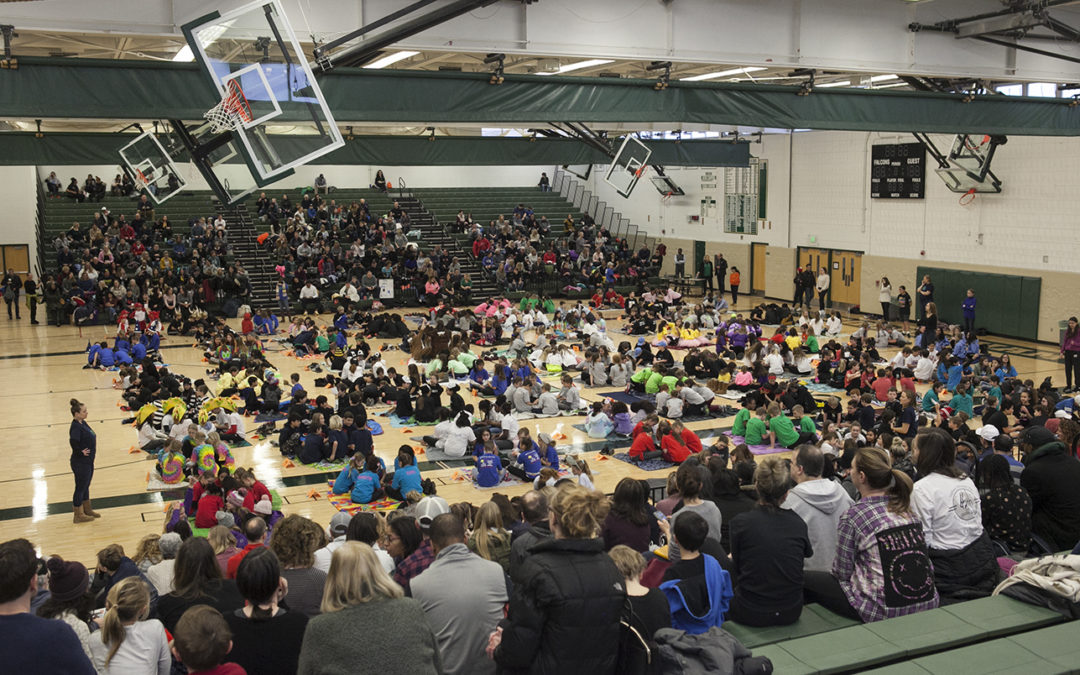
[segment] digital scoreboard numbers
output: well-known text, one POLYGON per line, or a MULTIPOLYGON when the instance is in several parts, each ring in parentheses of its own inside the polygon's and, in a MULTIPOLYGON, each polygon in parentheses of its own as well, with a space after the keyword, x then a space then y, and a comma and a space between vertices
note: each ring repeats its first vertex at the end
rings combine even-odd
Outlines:
POLYGON ((870 189, 872 198, 924 198, 926 150, 921 143, 903 144, 873 145, 872 150, 870 189))

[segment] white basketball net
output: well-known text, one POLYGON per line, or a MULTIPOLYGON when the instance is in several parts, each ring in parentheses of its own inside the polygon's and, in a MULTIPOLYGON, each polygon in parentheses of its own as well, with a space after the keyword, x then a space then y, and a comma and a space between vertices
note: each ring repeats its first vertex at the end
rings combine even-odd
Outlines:
POLYGON ((218 104, 206 112, 204 116, 210 124, 212 132, 219 133, 239 128, 246 122, 250 121, 251 118, 241 94, 230 90, 218 104))

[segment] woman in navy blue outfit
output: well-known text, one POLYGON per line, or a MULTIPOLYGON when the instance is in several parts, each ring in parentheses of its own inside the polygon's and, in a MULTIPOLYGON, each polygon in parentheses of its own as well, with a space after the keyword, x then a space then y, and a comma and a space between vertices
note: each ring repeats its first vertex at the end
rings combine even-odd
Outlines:
POLYGON ((70 402, 73 417, 68 438, 72 449, 70 464, 75 480, 73 503, 74 523, 88 522, 101 516, 92 510, 89 494, 90 485, 93 475, 96 452, 96 434, 86 422, 87 414, 86 405, 73 398, 70 402))

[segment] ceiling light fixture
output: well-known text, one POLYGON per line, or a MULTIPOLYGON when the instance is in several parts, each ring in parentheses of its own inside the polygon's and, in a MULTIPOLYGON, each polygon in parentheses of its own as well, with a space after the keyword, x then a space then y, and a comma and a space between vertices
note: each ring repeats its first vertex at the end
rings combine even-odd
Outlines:
POLYGON ((551 72, 546 72, 536 73, 539 75, 545 76, 562 74, 582 69, 614 63, 614 59, 590 59, 583 61, 562 65, 557 71, 551 72))
POLYGON ((679 79, 683 81, 693 82, 739 75, 766 70, 766 67, 746 67, 717 72, 703 74, 679 79))
POLYGON ((384 56, 362 67, 366 69, 381 69, 408 58, 418 55, 421 52, 415 51, 401 51, 384 56))

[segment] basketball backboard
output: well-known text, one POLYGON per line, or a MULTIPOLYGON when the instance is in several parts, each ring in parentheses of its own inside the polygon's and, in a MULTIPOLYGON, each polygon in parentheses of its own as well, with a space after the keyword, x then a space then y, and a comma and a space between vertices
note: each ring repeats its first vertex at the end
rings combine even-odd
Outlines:
POLYGON ((604 180, 616 190, 623 197, 629 196, 647 167, 652 151, 646 145, 633 135, 627 135, 624 140, 608 169, 604 180))
POLYGON ((145 132, 118 150, 124 166, 131 177, 138 182, 146 182, 145 191, 155 203, 160 204, 181 191, 187 184, 184 174, 173 156, 151 132, 145 132))
POLYGON ((257 184, 265 184, 289 174, 292 170, 344 145, 344 141, 323 94, 278 0, 260 1, 225 12, 213 12, 183 25, 183 31, 195 58, 202 66, 221 98, 239 84, 250 110, 250 120, 242 122, 231 134, 236 142, 228 144, 244 158, 257 184))
POLYGON ((1001 182, 989 169, 982 176, 950 161, 950 167, 936 169, 936 173, 941 177, 949 190, 956 193, 966 193, 973 190, 977 193, 1001 193, 1001 182))

